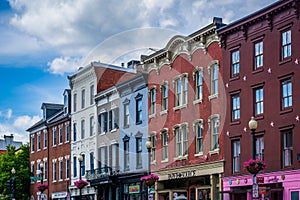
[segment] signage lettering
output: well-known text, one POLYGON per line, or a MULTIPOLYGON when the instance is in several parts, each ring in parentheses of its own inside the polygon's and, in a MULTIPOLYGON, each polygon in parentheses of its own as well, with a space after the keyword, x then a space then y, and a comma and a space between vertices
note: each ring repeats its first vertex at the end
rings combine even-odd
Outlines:
POLYGON ((168 178, 169 180, 173 179, 177 179, 191 177, 196 176, 196 170, 189 170, 191 171, 177 172, 168 174, 168 178))

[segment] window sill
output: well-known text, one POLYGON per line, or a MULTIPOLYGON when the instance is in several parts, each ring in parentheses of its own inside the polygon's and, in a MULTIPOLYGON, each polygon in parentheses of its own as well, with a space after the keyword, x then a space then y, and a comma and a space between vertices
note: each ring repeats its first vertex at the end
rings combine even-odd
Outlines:
POLYGON ((292 61, 292 59, 293 58, 290 57, 286 58, 279 62, 279 65, 282 65, 292 61))
POLYGON ((293 108, 289 107, 291 108, 287 108, 281 111, 280 110, 280 115, 281 115, 292 112, 293 110, 293 108))
POLYGON ((210 101, 215 98, 218 98, 218 93, 216 93, 211 95, 207 98, 210 100, 210 101))
POLYGON ((229 80, 229 82, 236 81, 234 80, 239 80, 240 78, 240 76, 238 74, 237 76, 231 77, 229 80))
POLYGON ((54 145, 52 146, 53 148, 57 146, 58 145, 54 145))
POLYGON ((168 161, 168 159, 165 159, 160 162, 162 163, 167 163, 168 161))
POLYGON ((193 101, 194 106, 196 104, 202 104, 202 99, 197 99, 193 101))
POLYGON ((168 114, 168 110, 164 110, 160 112, 160 115, 164 115, 168 114))
POLYGON ((65 145, 67 143, 69 143, 69 141, 65 141, 65 145))
POLYGON ((188 156, 186 155, 184 156, 179 156, 174 158, 174 161, 187 160, 188 158, 188 156))
POLYGON ((129 128, 129 125, 126 125, 122 127, 125 129, 129 128))
POLYGON ((261 115, 256 115, 255 118, 256 120, 260 120, 264 119, 264 118, 263 114, 259 114, 261 115))
POLYGON ((110 132, 112 133, 117 131, 117 129, 112 129, 110 132))
POLYGON ((142 124, 142 121, 138 121, 137 123, 136 121, 136 125, 138 125, 142 124))
POLYGON ((57 145, 62 145, 64 143, 60 143, 57 145))
POLYGON ((41 151, 41 149, 38 149, 37 152, 41 151))
POLYGON ((252 72, 252 74, 256 74, 264 71, 264 70, 263 66, 261 66, 257 68, 252 72))
POLYGON ((195 157, 199 157, 204 155, 203 152, 198 152, 200 153, 194 154, 195 157))
POLYGON ((47 148, 48 147, 44 147, 43 150, 46 150, 47 148))
POLYGON ((156 114, 154 113, 149 115, 149 119, 157 117, 156 116, 156 114))
POLYGON ((107 132, 102 132, 98 135, 102 136, 100 135, 105 135, 106 133, 107 132))
POLYGON ((236 121, 232 121, 230 124, 230 126, 239 125, 241 123, 240 120, 234 120, 236 121))
POLYGON ((182 105, 174 107, 173 108, 174 111, 182 109, 187 107, 187 104, 183 104, 185 105, 182 105))
POLYGON ((215 154, 219 154, 219 148, 209 151, 210 155, 215 154))

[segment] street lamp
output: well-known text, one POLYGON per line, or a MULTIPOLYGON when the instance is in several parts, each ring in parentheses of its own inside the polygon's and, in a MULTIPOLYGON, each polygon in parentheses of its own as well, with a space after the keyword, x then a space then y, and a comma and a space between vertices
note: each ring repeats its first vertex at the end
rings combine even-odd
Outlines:
POLYGON ((146 141, 145 145, 148 151, 148 174, 151 174, 151 153, 152 143, 149 137, 149 140, 146 141))
MULTIPOLYGON (((79 175, 80 181, 82 179, 82 175, 81 172, 82 166, 83 156, 81 154, 78 156, 79 166, 79 175)), ((80 200, 82 199, 82 190, 80 187, 80 200)))
MULTIPOLYGON (((150 139, 150 136, 149 139, 146 141, 145 145, 148 151, 148 175, 152 174, 151 173, 151 153, 152 143, 150 139)), ((150 188, 148 185, 148 189, 146 194, 147 194, 149 200, 151 195, 150 192, 149 188, 150 188)))
POLYGON ((41 178, 41 184, 43 184, 43 171, 44 165, 45 164, 41 163, 40 164, 41 178))
POLYGON ((11 195, 12 199, 14 199, 15 189, 15 180, 14 176, 16 171, 15 172, 14 166, 11 171, 12 175, 12 191, 11 195))
MULTIPOLYGON (((255 160, 256 150, 255 134, 256 128, 257 130, 258 124, 256 120, 255 120, 253 116, 252 116, 250 121, 249 122, 249 127, 251 131, 252 139, 252 159, 255 160)), ((257 192, 258 188, 258 186, 256 180, 256 174, 253 174, 253 187, 252 196, 253 198, 257 198, 258 196, 257 192)))

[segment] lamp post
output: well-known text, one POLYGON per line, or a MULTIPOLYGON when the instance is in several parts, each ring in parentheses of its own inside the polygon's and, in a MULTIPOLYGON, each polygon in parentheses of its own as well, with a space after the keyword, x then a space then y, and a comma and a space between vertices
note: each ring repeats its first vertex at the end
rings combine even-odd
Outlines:
MULTIPOLYGON (((146 142, 145 145, 148 151, 148 175, 152 174, 151 173, 151 155, 152 143, 150 139, 150 136, 149 138, 146 142)), ((148 187, 147 193, 148 199, 151 199, 152 194, 150 194, 149 188, 151 187, 148 187)))
MULTIPOLYGON (((251 131, 252 139, 252 159, 255 160, 256 149, 255 132, 258 126, 258 124, 256 120, 255 120, 253 116, 252 116, 250 121, 249 122, 249 127, 251 131)), ((258 186, 256 180, 256 174, 253 174, 253 187, 252 196, 253 198, 257 198, 258 196, 257 192, 258 188, 258 186)))
MULTIPOLYGON (((81 154, 78 156, 79 166, 79 175, 80 181, 82 179, 82 175, 81 172, 82 166, 83 156, 81 154)), ((82 190, 80 187, 80 200, 82 199, 82 190)))
POLYGON ((42 163, 40 164, 41 178, 41 184, 43 184, 43 174, 44 164, 42 163))
POLYGON ((14 197, 15 191, 15 180, 14 176, 16 171, 15 172, 14 166, 11 171, 12 175, 12 191, 11 195, 12 199, 16 198, 14 197))

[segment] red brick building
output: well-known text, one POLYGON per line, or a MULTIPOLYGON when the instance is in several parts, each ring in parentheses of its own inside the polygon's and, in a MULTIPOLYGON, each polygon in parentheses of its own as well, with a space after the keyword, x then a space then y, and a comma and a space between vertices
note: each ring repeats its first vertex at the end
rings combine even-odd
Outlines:
POLYGON ((226 88, 228 110, 224 127, 226 133, 224 144, 227 148, 225 152, 225 171, 223 181, 225 194, 225 199, 252 199, 252 176, 243 169, 243 163, 252 157, 252 137, 247 123, 253 115, 258 123, 258 127, 255 132, 255 157, 263 159, 267 165, 267 169, 256 176, 260 178, 260 186, 266 186, 266 196, 271 199, 299 199, 300 165, 300 148, 299 144, 300 138, 299 132, 300 126, 299 122, 300 106, 297 102, 299 98, 300 73, 299 62, 300 49, 299 18, 299 0, 286 0, 277 2, 246 17, 232 23, 218 30, 221 39, 223 52, 223 77, 226 88))
POLYGON ((221 180, 223 171, 224 159, 222 125, 224 122, 224 110, 222 104, 224 100, 224 91, 221 74, 222 74, 222 53, 219 43, 219 39, 216 33, 216 29, 222 26, 222 19, 218 18, 214 18, 213 23, 186 37, 182 36, 175 36, 168 43, 165 48, 158 51, 142 59, 144 64, 144 68, 149 75, 148 78, 149 100, 148 99, 149 111, 149 137, 152 143, 151 162, 151 172, 158 175, 160 180, 155 185, 156 194, 155 192, 156 199, 172 199, 176 196, 182 195, 191 199, 197 199, 206 198, 217 199, 218 191, 222 190, 221 180))
POLYGON ((31 180, 30 191, 31 199, 65 199, 68 194, 68 187, 70 183, 70 171, 71 167, 70 152, 70 96, 70 90, 65 90, 64 95, 64 104, 55 104, 43 103, 41 107, 43 111, 43 118, 38 122, 27 130, 30 134, 30 151, 31 173, 32 175, 31 180), (36 189, 37 184, 41 183, 48 184, 49 188, 42 193, 36 189))

